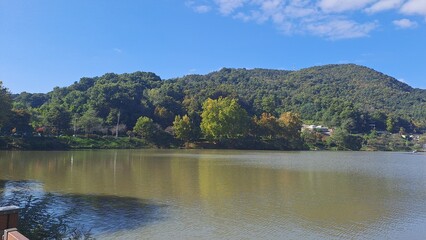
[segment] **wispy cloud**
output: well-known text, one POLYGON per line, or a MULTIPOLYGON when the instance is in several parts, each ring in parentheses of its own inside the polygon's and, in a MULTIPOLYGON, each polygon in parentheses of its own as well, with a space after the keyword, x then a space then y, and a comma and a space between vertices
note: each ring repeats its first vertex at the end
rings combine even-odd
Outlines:
POLYGON ((227 15, 233 12, 238 8, 242 7, 247 1, 243 0, 214 0, 214 2, 218 5, 219 9, 219 10, 222 14, 227 15))
POLYGON ((399 28, 407 29, 408 28, 414 28, 418 26, 417 22, 409 20, 404 18, 405 19, 395 20, 394 19, 393 24, 399 28))
POLYGON ((118 54, 124 53, 123 52, 123 50, 118 48, 113 48, 113 51, 118 54))
POLYGON ((401 11, 401 12, 406 14, 410 14, 414 15, 414 14, 418 15, 422 15, 426 17, 426 1, 424 0, 409 0, 402 6, 401 11))
POLYGON ((201 13, 205 13, 210 11, 211 9, 212 8, 206 5, 200 5, 198 6, 194 6, 193 8, 196 12, 201 13))
POLYGON ((185 2, 186 6, 189 7, 195 11, 195 12, 200 13, 206 13, 211 11, 212 7, 207 4, 204 2, 189 0, 185 2))
POLYGON ((343 12, 347 11, 363 9, 365 7, 369 4, 375 1, 376 0, 320 0, 318 4, 321 9, 326 12, 343 12))
MULTIPOLYGON (((372 15, 379 12, 392 10, 405 15, 422 15, 426 17, 426 0, 192 0, 185 3, 197 12, 205 12, 215 9, 222 15, 227 16, 247 22, 255 22, 261 24, 267 22, 271 22, 282 32, 286 34, 309 34, 333 40, 338 39, 357 38, 369 36, 372 31, 377 28, 380 24, 377 20, 358 20, 361 19, 371 19, 372 15), (200 11, 195 8, 201 6, 207 10, 200 11), (364 15, 364 17, 358 17, 364 15)), ((398 23, 393 23, 398 26, 398 23)))
POLYGON ((307 30, 316 35, 332 39, 352 38, 356 38, 368 36, 370 31, 371 31, 377 27, 377 24, 375 22, 362 24, 349 20, 344 19, 342 20, 331 20, 325 21, 321 23, 314 23, 307 26, 307 30))
POLYGON ((373 4, 365 9, 366 12, 371 14, 388 10, 396 9, 400 8, 404 1, 405 0, 381 0, 379 1, 378 1, 373 4))

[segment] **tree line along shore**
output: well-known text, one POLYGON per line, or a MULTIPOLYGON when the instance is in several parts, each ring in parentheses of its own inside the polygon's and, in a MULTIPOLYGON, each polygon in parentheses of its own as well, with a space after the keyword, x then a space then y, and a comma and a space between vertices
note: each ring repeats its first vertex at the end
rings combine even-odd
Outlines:
POLYGON ((67 87, 57 87, 47 94, 29 93, 12 94, 0 83, 0 149, 31 149, 44 150, 55 149, 162 148, 202 148, 292 150, 373 150, 396 151, 423 151, 426 147, 426 90, 413 88, 390 77, 365 67, 350 64, 314 67, 295 71, 256 69, 225 69, 205 75, 190 75, 175 79, 163 80, 153 73, 139 72, 128 74, 106 74, 100 77, 84 78, 67 87), (327 126, 322 128, 308 127, 318 125, 327 126))

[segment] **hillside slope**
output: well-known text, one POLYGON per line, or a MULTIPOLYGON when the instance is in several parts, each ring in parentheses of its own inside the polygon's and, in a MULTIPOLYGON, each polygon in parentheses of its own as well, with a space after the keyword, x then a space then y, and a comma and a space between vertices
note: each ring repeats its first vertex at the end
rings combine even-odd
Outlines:
MULTIPOLYGON (((345 64, 341 65, 328 65, 308 68, 297 71, 286 71, 259 69, 248 70, 244 69, 225 69, 205 75, 191 75, 172 80, 173 87, 184 90, 192 97, 203 98, 220 94, 237 95, 251 106, 254 113, 258 113, 274 108, 277 112, 290 111, 300 112, 304 119, 321 120, 324 114, 336 105, 336 100, 339 105, 351 105, 358 109, 372 113, 379 111, 389 114, 396 114, 415 119, 426 118, 426 90, 415 89, 391 77, 369 68, 352 64, 345 64)), ((167 83, 165 87, 169 87, 167 83)))
POLYGON ((426 125, 426 90, 415 89, 389 76, 369 68, 352 64, 342 64, 313 67, 294 71, 259 69, 232 69, 226 68, 204 75, 191 75, 163 81, 153 73, 111 74, 93 78, 84 78, 69 87, 57 88, 45 95, 23 93, 15 97, 15 106, 22 108, 49 109, 52 104, 60 104, 73 114, 83 115, 88 109, 93 109, 108 123, 112 124, 117 113, 121 111, 121 118, 127 126, 133 126, 139 115, 149 116, 164 127, 171 125, 175 115, 190 113, 200 113, 202 102, 209 98, 216 98, 220 96, 230 96, 238 98, 241 105, 252 115, 259 115, 263 112, 269 112, 277 115, 287 111, 298 112, 306 122, 322 123, 331 126, 352 125, 360 131, 364 131, 372 122, 381 129, 391 116, 404 118, 406 122, 411 122, 423 127, 426 125))

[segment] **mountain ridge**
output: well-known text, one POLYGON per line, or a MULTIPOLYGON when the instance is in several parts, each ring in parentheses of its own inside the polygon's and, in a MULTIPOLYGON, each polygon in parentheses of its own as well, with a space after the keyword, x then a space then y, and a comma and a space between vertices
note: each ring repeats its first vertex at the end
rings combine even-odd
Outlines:
POLYGON ((151 117, 165 127, 171 125, 175 115, 183 115, 189 113, 202 111, 201 105, 208 98, 228 97, 238 98, 240 103, 250 115, 259 115, 265 111, 277 115, 289 111, 299 113, 304 121, 326 124, 332 126, 341 126, 347 119, 364 118, 368 115, 375 115, 376 120, 364 119, 364 125, 376 121, 378 117, 382 123, 390 116, 401 117, 422 126, 426 123, 426 90, 412 87, 392 77, 367 67, 354 64, 330 64, 328 65, 316 66, 294 71, 256 68, 252 69, 238 68, 224 68, 204 75, 192 74, 181 77, 164 80, 154 73, 140 72, 119 74, 109 73, 93 78, 83 78, 68 87, 57 88, 46 94, 38 94, 22 93, 14 96, 15 107, 22 108, 28 107, 46 109, 54 103, 63 105, 65 109, 74 114, 82 115, 88 109, 94 109, 102 119, 112 119, 116 111, 121 111, 123 120, 132 127, 138 116, 143 115, 151 117))

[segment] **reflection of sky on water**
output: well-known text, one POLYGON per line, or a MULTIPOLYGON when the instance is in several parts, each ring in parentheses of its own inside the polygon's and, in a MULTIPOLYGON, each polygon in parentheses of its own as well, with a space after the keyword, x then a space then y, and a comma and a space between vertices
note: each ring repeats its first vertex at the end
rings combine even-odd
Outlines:
POLYGON ((13 204, 22 207, 26 204, 30 196, 35 202, 45 200, 49 203, 47 207, 44 211, 48 212, 54 216, 57 216, 72 212, 66 219, 70 227, 82 227, 86 230, 90 230, 91 233, 96 235, 140 228, 151 223, 163 220, 165 217, 163 209, 167 206, 156 205, 136 198, 101 195, 89 195, 69 194, 47 193, 43 191, 43 184, 35 181, 7 181, 1 180, 0 189, 0 206, 13 204))
POLYGON ((34 181, 6 181, 2 180, 2 184, 0 184, 0 193, 2 194, 1 199, 1 200, 5 201, 12 198, 29 196, 30 195, 36 198, 38 198, 42 197, 45 193, 43 189, 43 185, 41 183, 34 181))

